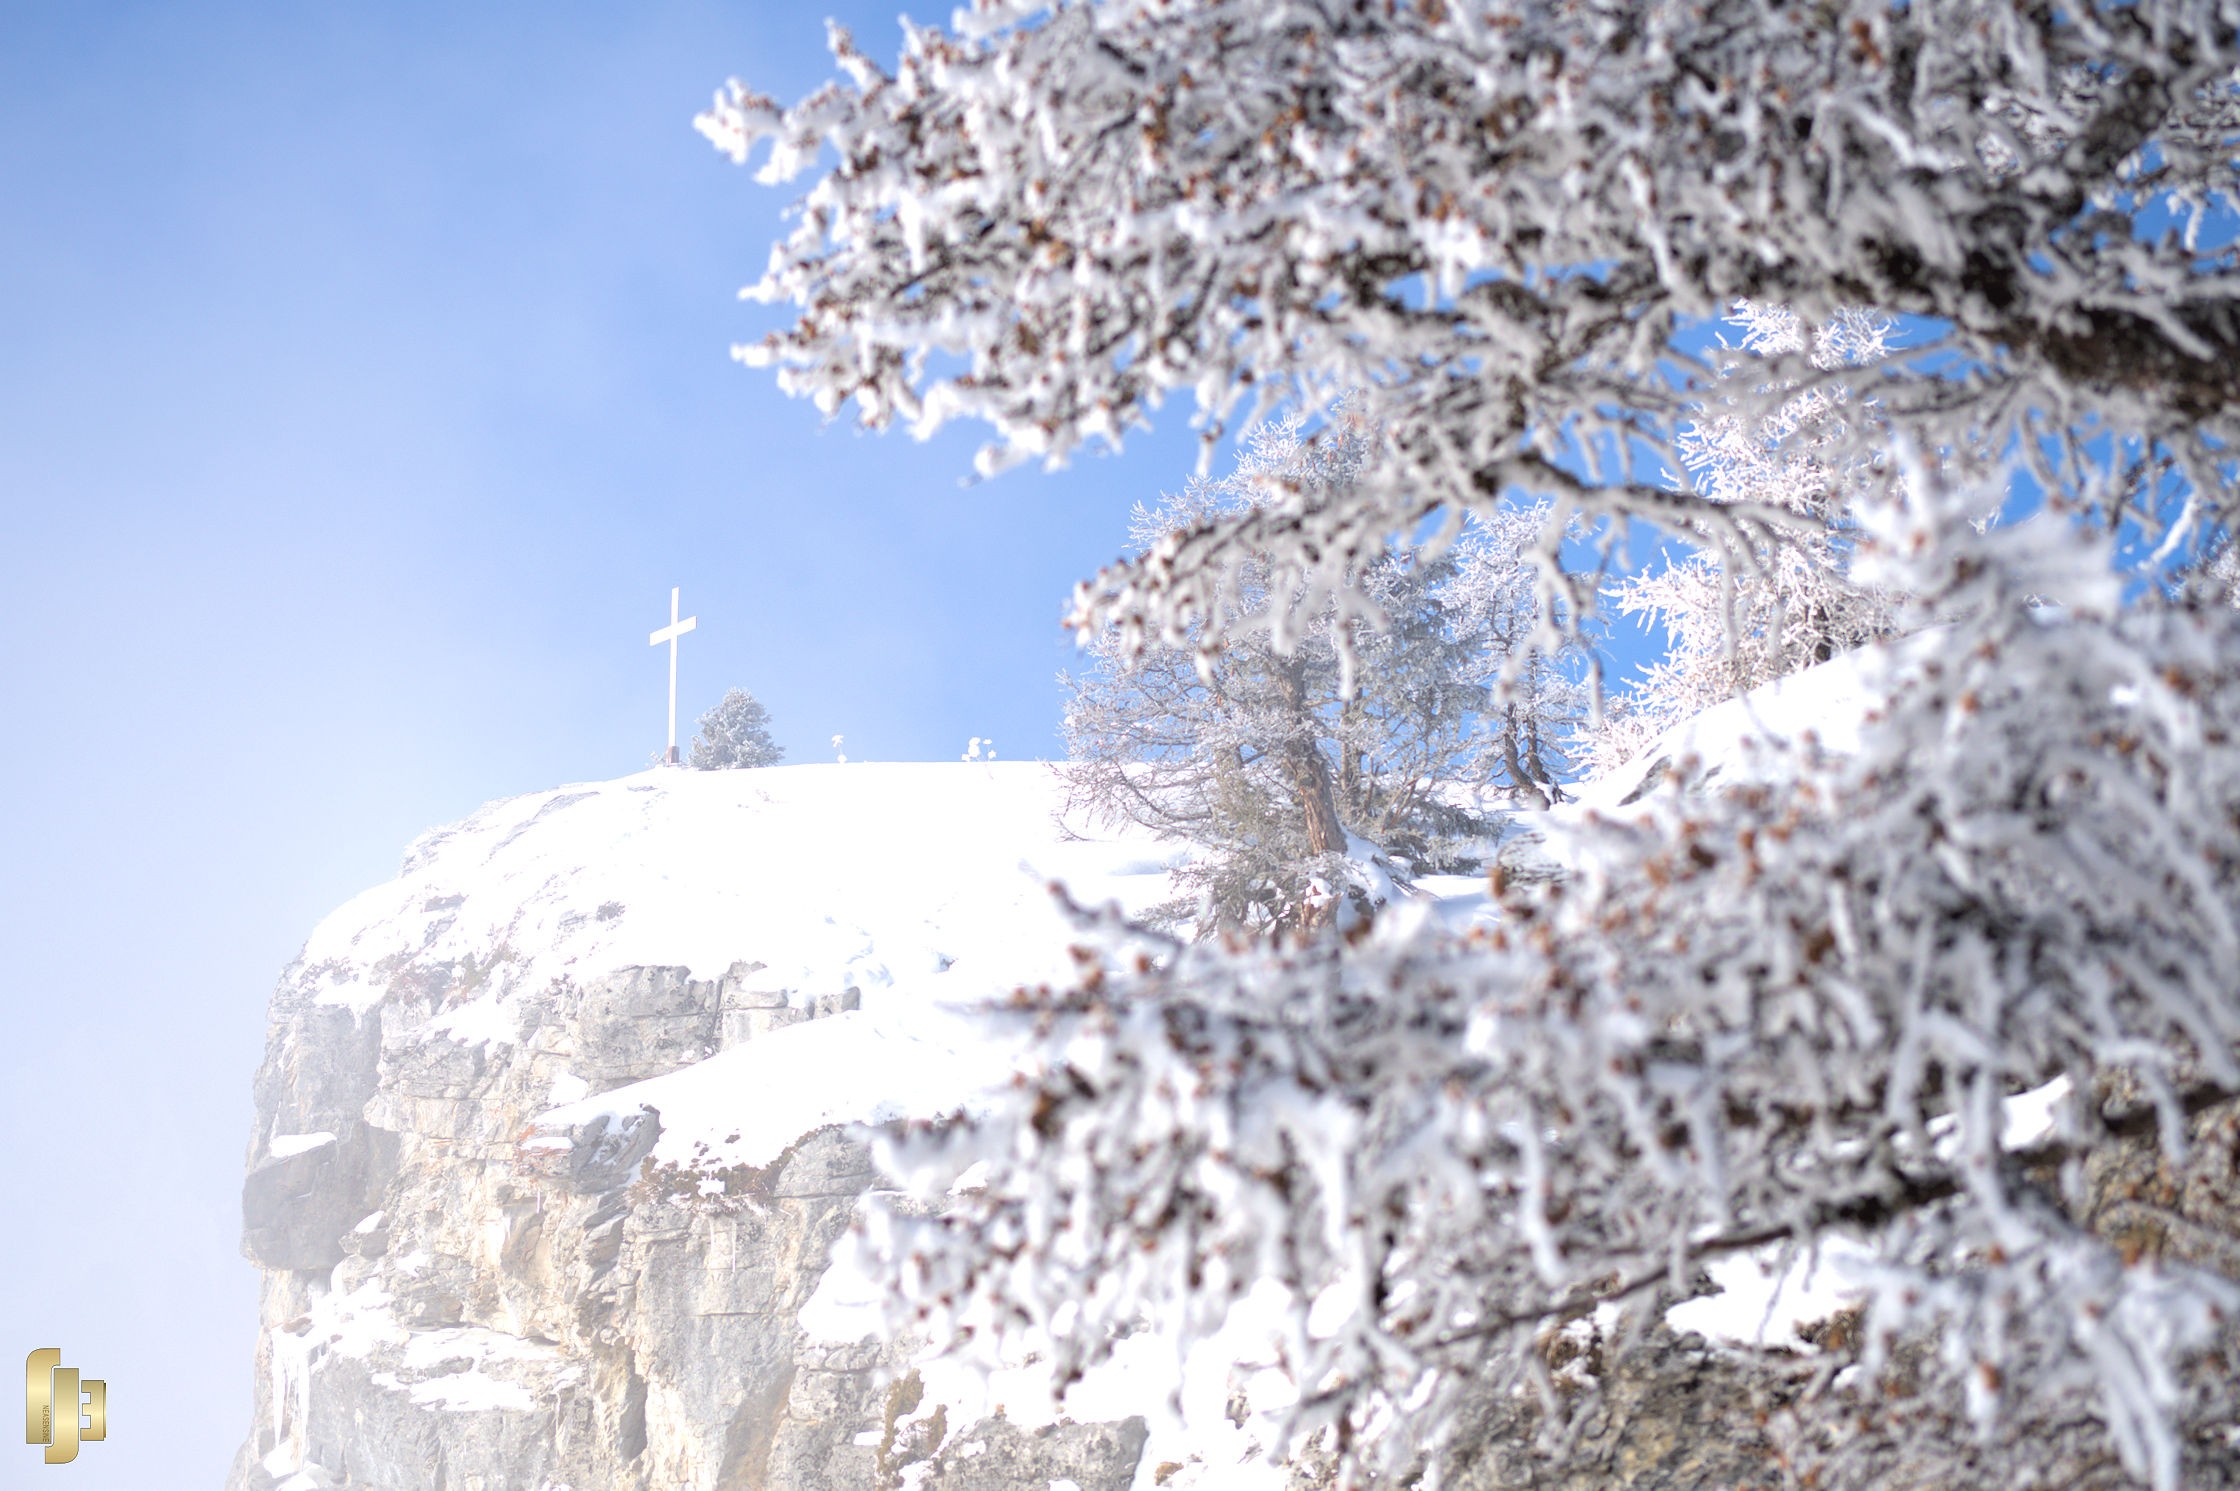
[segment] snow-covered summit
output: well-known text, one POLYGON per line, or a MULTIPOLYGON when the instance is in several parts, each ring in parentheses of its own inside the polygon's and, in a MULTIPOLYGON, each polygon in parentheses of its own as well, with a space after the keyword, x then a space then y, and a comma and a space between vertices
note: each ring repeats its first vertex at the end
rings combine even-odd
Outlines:
POLYGON ((559 1136, 594 1118, 658 1112, 663 1137, 653 1161, 762 1165, 801 1135, 822 1126, 948 1111, 1009 1070, 956 1010, 1068 975, 1073 931, 1049 891, 1058 880, 1079 900, 1138 909, 1168 896, 1176 849, 1136 831, 1086 837, 1060 821, 1065 783, 1047 763, 819 764, 716 772, 661 769, 502 800, 414 841, 398 878, 352 899, 318 926, 302 957, 314 1000, 363 1012, 398 990, 444 990, 413 1040, 513 1044, 544 1012, 534 997, 561 982, 584 988, 639 968, 672 970, 685 981, 750 981, 756 1006, 834 1016, 798 1027, 767 1014, 756 1022, 767 1039, 695 1049, 698 1061, 594 1095, 572 1072, 556 1078, 534 1132, 559 1136))
POLYGON ((414 841, 398 878, 355 897, 320 923, 302 953, 319 1001, 363 1009, 379 1001, 410 969, 460 965, 476 970, 448 998, 439 1026, 461 1039, 508 1039, 510 1002, 561 977, 581 984, 630 966, 680 967, 712 980, 743 958, 764 964, 763 983, 801 997, 855 987, 869 1008, 889 995, 964 999, 1059 975, 1068 932, 1046 889, 1057 878, 1088 900, 1138 905, 1165 896, 1174 850, 1140 835, 1076 836, 1058 821, 1064 786, 1050 765, 1024 762, 813 765, 712 772, 660 769, 501 800, 414 841))

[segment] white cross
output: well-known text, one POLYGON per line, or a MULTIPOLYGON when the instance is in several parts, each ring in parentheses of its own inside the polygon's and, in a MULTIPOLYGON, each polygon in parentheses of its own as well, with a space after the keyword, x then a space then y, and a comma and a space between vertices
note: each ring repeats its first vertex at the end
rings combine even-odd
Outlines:
POLYGON ((649 645, 658 646, 666 641, 669 645, 668 742, 665 760, 669 764, 678 764, 679 758, 676 735, 677 639, 696 627, 696 617, 678 618, 681 587, 672 589, 670 625, 650 633, 649 645))

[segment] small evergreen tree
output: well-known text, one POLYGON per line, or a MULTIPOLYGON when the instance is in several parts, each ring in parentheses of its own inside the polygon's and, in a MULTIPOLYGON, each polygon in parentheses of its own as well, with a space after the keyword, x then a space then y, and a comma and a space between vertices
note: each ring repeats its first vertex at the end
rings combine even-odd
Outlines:
POLYGON ((783 751, 770 735, 768 710, 744 689, 731 689, 717 705, 701 717, 688 762, 694 769, 707 770, 760 767, 776 764, 782 759, 783 751))

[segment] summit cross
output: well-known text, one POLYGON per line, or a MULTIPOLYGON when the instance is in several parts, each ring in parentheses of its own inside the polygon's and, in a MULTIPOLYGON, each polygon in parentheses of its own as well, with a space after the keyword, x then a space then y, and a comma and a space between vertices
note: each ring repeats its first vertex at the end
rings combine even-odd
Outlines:
POLYGON ((670 625, 651 632, 648 645, 658 646, 667 641, 669 647, 668 740, 665 763, 675 765, 680 761, 676 737, 677 639, 696 628, 696 617, 679 618, 681 587, 672 587, 670 625))

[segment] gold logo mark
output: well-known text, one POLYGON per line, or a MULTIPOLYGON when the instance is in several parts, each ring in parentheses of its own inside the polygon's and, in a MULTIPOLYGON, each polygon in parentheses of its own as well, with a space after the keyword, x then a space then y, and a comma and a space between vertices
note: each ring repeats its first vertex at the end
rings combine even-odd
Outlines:
POLYGON ((62 1367, 60 1349, 46 1348, 31 1351, 26 1363, 27 1444, 45 1445, 44 1461, 51 1465, 68 1463, 76 1458, 81 1441, 100 1441, 106 1437, 106 1387, 100 1379, 81 1380, 79 1370, 62 1367))

